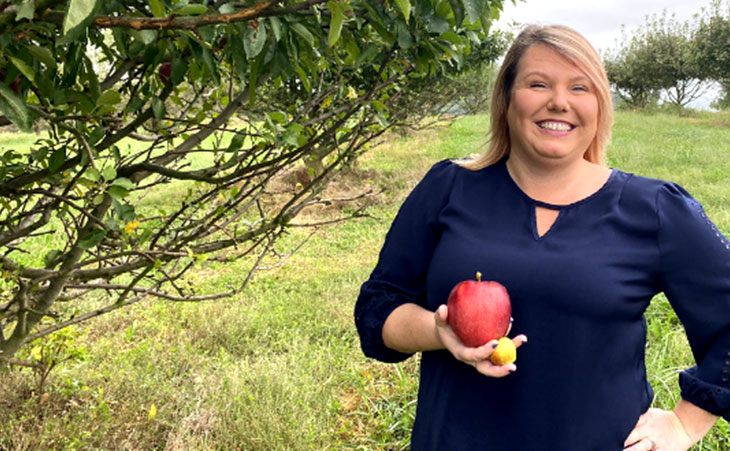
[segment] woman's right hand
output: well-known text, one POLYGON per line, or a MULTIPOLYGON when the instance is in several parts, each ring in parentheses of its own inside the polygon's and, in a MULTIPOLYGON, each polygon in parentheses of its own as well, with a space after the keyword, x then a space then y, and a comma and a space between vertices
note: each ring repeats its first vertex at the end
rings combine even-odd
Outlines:
MULTIPOLYGON (((489 358, 492 352, 497 345, 498 340, 493 340, 479 347, 468 347, 462 342, 449 325, 447 320, 448 316, 448 309, 446 305, 440 305, 435 314, 436 335, 447 350, 451 352, 456 359, 472 366, 478 371, 486 376, 495 377, 503 377, 517 370, 516 364, 512 363, 500 366, 492 363, 489 358)), ((526 335, 519 335, 512 339, 517 349, 524 343, 528 341, 526 335)))

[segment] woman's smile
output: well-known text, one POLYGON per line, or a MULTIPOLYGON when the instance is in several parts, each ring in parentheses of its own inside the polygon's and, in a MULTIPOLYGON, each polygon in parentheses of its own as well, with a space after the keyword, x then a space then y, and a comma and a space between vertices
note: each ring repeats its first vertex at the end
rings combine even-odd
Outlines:
POLYGON ((564 163, 580 161, 596 136, 598 116, 598 103, 594 87, 582 70, 554 49, 544 45, 534 45, 526 51, 519 64, 512 89, 507 114, 511 147, 510 152, 515 156, 536 161, 560 161, 564 163))

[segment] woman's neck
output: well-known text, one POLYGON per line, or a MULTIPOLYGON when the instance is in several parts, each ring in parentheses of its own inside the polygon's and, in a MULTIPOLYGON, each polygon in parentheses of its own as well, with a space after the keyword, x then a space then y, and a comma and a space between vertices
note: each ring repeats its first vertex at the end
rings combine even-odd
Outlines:
POLYGON ((596 192, 606 183, 611 172, 609 168, 595 164, 583 159, 569 162, 557 162, 550 164, 537 164, 523 159, 516 155, 511 155, 506 163, 510 176, 523 192, 533 199, 556 205, 564 205, 573 203, 588 197, 596 192))

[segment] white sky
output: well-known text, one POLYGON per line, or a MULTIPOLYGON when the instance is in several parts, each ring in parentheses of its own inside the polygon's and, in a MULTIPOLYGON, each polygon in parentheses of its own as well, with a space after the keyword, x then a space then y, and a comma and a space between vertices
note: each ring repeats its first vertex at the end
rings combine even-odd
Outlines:
MULTIPOLYGON (((646 22, 647 16, 655 15, 660 16, 665 9, 669 15, 674 14, 677 21, 682 23, 691 20, 695 14, 700 13, 701 8, 710 6, 711 0, 596 0, 589 2, 578 0, 517 0, 516 5, 510 0, 504 0, 504 9, 495 28, 507 30, 514 21, 520 24, 532 23, 543 24, 561 24, 573 28, 585 36, 588 40, 602 55, 608 50, 616 48, 622 36, 622 26, 624 26, 627 36, 646 22)), ((719 92, 711 87, 701 98, 690 104, 692 108, 706 109, 719 92)))
POLYGON ((498 28, 505 29, 506 25, 514 21, 522 23, 557 24, 570 26, 585 36, 595 48, 601 51, 613 48, 621 37, 621 28, 624 24, 628 34, 646 22, 646 16, 655 14, 661 15, 663 10, 676 14, 676 19, 681 22, 691 19, 693 15, 700 12, 700 8, 708 6, 711 0, 602 0, 590 2, 578 0, 537 0, 517 1, 516 6, 509 0, 505 0, 503 12, 497 24, 498 28))

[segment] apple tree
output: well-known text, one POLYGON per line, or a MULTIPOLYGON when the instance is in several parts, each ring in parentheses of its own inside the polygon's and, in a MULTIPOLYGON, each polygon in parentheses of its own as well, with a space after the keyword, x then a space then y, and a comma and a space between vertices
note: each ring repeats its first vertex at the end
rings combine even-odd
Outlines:
POLYGON ((390 127, 412 119, 408 95, 428 84, 428 78, 463 66, 470 51, 488 39, 490 22, 499 14, 503 0, 255 0, 241 1, 137 0, 14 0, 0 2, 0 125, 37 133, 32 144, 0 146, 0 361, 21 364, 15 355, 25 344, 59 330, 151 297, 177 301, 198 301, 228 296, 242 289, 261 260, 304 209, 326 201, 320 191, 333 176, 390 127), (183 281, 192 267, 241 258, 252 259, 251 271, 224 293, 198 293, 183 281), (304 180, 287 190, 273 183, 285 173, 309 165, 304 180), (160 205, 156 199, 164 192, 175 192, 173 204, 160 205))
POLYGON ((695 38, 698 58, 702 68, 709 78, 719 83, 722 89, 722 94, 717 103, 720 108, 730 108, 730 1, 713 0, 708 8, 703 8, 699 18, 699 23, 695 38))
POLYGON ((690 23, 677 21, 674 16, 669 16, 665 10, 661 15, 647 17, 646 22, 629 37, 624 33, 623 39, 618 48, 608 52, 604 59, 607 73, 617 95, 631 107, 641 108, 656 105, 662 93, 668 103, 683 107, 703 94, 705 75, 699 63, 696 46, 693 35, 694 31, 690 23))

